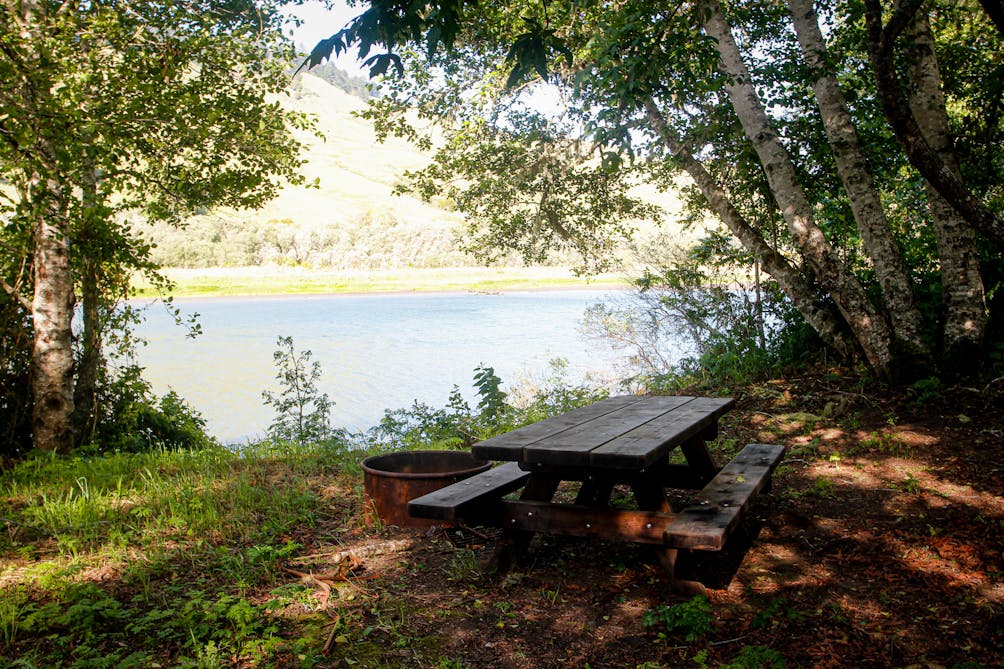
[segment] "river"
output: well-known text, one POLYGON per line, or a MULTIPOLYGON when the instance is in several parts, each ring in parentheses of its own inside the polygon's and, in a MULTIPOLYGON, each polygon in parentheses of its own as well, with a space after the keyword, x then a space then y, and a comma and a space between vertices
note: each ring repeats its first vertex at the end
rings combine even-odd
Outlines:
POLYGON ((262 390, 279 391, 273 359, 277 336, 292 336, 296 350, 310 350, 323 369, 321 388, 334 402, 332 425, 360 431, 378 423, 385 410, 408 407, 415 399, 436 408, 444 407, 455 384, 469 401, 475 396, 472 384, 476 366, 491 365, 504 382, 503 391, 524 380, 544 378, 554 357, 568 360, 568 380, 576 382, 591 374, 608 380, 615 377, 616 357, 604 343, 585 339, 578 328, 586 307, 612 294, 609 290, 562 290, 532 292, 430 294, 426 293, 239 298, 179 299, 174 302, 185 318, 197 312, 203 333, 192 340, 159 302, 149 305, 137 334, 149 342, 137 351, 145 376, 159 395, 173 388, 205 417, 209 433, 227 443, 263 435, 272 419, 272 410, 262 402, 262 390))

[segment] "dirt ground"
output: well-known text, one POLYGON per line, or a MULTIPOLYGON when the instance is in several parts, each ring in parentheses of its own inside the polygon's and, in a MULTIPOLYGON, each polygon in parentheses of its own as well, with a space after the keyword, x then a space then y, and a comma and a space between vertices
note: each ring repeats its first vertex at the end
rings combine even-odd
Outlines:
POLYGON ((410 531, 392 527, 340 535, 336 546, 323 523, 297 540, 311 547, 295 568, 321 571, 332 550, 357 552, 346 582, 334 584, 326 607, 332 620, 326 666, 395 666, 547 668, 582 667, 1004 667, 1004 386, 1001 380, 987 388, 929 388, 925 393, 858 389, 855 379, 823 371, 818 375, 774 382, 736 393, 737 405, 723 420, 715 447, 723 460, 750 442, 782 443, 789 449, 770 492, 759 499, 745 527, 753 545, 710 567, 725 575, 708 591, 711 627, 703 632, 695 622, 672 631, 645 622, 661 607, 689 601, 673 595, 650 548, 567 538, 545 537, 535 545, 531 565, 506 575, 485 572, 497 535, 486 529, 410 531))

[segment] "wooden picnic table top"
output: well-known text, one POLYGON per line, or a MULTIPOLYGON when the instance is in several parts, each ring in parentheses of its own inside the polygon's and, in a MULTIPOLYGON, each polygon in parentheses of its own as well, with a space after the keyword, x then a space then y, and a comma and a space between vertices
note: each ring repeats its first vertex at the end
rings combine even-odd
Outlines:
POLYGON ((733 406, 734 399, 681 396, 645 396, 625 395, 610 398, 515 430, 475 444, 472 449, 474 455, 480 459, 518 462, 525 469, 547 466, 639 471, 665 459, 669 452, 716 425, 718 418, 733 406))

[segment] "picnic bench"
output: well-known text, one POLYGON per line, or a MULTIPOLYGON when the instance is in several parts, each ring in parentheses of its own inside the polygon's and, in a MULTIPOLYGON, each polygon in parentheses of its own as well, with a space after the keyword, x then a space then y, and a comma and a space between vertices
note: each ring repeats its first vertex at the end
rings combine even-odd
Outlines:
POLYGON ((473 445, 472 452, 478 458, 506 463, 408 502, 408 511, 411 516, 447 522, 502 527, 505 531, 497 556, 502 567, 524 555, 533 532, 637 542, 654 546, 675 590, 703 591, 703 584, 679 578, 675 570, 680 551, 722 551, 755 497, 766 488, 785 450, 781 445, 749 444, 723 468, 718 468, 705 443, 717 435, 718 419, 734 405, 731 398, 626 395, 614 397, 526 426, 473 445), (669 507, 667 487, 697 491, 692 504, 675 512, 669 507), (616 485, 628 485, 637 508, 622 508, 609 504, 616 485), (553 499, 562 481, 581 482, 573 503, 560 503, 553 499), (670 455, 679 447, 685 463, 670 463, 670 455))

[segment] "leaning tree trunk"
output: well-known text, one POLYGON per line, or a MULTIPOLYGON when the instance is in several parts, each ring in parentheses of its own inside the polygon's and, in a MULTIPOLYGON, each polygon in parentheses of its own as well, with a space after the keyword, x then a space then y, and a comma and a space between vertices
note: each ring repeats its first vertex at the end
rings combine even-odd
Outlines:
POLYGON ((58 184, 37 177, 33 194, 44 202, 34 226, 34 293, 32 305, 34 340, 32 360, 32 387, 34 403, 33 440, 35 448, 65 453, 72 447, 73 383, 74 365, 71 328, 74 304, 73 276, 71 271, 69 242, 65 213, 58 184))
POLYGON ((702 165, 673 133, 654 100, 645 100, 645 110, 650 124, 679 164, 692 178, 711 208, 748 251, 759 259, 767 273, 771 275, 813 329, 818 333, 825 344, 842 356, 849 359, 856 357, 856 347, 848 339, 842 319, 821 303, 816 293, 799 270, 765 240, 759 231, 752 226, 735 207, 729 197, 702 165))
POLYGON ((1004 219, 982 202, 944 162, 937 151, 930 146, 918 121, 912 112, 910 103, 901 83, 894 58, 894 47, 897 39, 910 25, 925 0, 900 0, 888 23, 884 26, 882 20, 883 9, 881 0, 863 0, 870 55, 878 92, 887 118, 909 161, 969 224, 988 238, 999 249, 1004 247, 1004 219))
MULTIPOLYGON (((985 293, 980 271, 975 232, 958 211, 947 202, 929 181, 925 181, 929 207, 936 231, 945 308, 944 349, 945 369, 967 375, 977 372, 982 355, 982 346, 986 323, 985 293)), ((905 31, 912 87, 909 100, 912 111, 929 145, 955 177, 961 181, 962 177, 952 144, 939 68, 927 14, 921 8, 905 31)))
POLYGON ((813 75, 813 89, 841 181, 859 229, 865 252, 872 261, 878 283, 881 288, 894 337, 904 358, 913 363, 916 369, 901 369, 905 378, 913 377, 925 370, 930 361, 930 351, 924 339, 923 321, 912 291, 909 269, 892 234, 864 151, 860 142, 843 93, 827 61, 827 50, 812 0, 789 0, 789 8, 802 54, 813 75))
POLYGON ((873 370, 882 377, 888 377, 894 370, 890 330, 885 320, 872 304, 860 283, 841 261, 813 217, 811 207, 799 181, 791 158, 781 143, 753 86, 750 74, 741 56, 718 0, 707 0, 701 7, 706 10, 705 32, 714 39, 721 60, 720 67, 727 76, 725 88, 746 135, 751 142, 763 167, 769 186, 792 236, 818 280, 831 295, 873 370))

